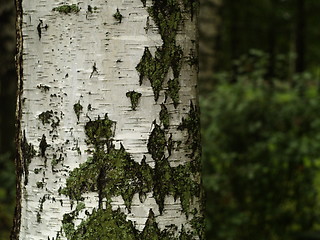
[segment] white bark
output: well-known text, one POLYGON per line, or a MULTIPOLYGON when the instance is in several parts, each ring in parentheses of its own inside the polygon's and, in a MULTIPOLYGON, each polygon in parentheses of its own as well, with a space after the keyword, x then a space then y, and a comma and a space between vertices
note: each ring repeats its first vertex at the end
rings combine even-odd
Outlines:
MULTIPOLYGON (((147 144, 155 120, 159 123, 159 113, 165 97, 166 81, 157 103, 154 99, 154 95, 149 81, 145 80, 143 84, 139 86, 139 75, 136 68, 147 46, 153 55, 157 48, 162 45, 161 37, 155 24, 140 0, 91 0, 62 2, 58 1, 29 0, 22 2, 23 61, 21 66, 23 70, 23 90, 21 94, 21 133, 25 132, 25 137, 28 143, 34 146, 36 153, 24 172, 20 184, 22 193, 20 239, 28 240, 55 239, 62 226, 63 215, 74 210, 77 204, 73 204, 69 197, 58 193, 59 188, 64 188, 70 172, 86 161, 92 154, 86 150, 93 148, 85 143, 86 137, 83 126, 90 120, 97 120, 99 115, 102 119, 107 112, 109 119, 116 122, 114 137, 115 148, 120 149, 120 142, 135 161, 140 163, 145 154, 147 164, 154 168, 155 163, 148 151, 147 144), (63 4, 76 4, 81 10, 77 13, 66 14, 51 10, 63 4), (142 94, 136 110, 132 111, 130 100, 125 93, 133 90, 142 94), (52 116, 47 123, 40 120, 38 116, 47 111, 51 111, 52 116), (44 134, 47 145, 45 156, 41 156, 40 144, 44 134), (83 107, 78 120, 73 107, 79 102, 83 107), (113 17, 118 8, 123 17, 121 24, 113 17), (62 161, 52 167, 54 156, 62 161), (92 6, 92 14, 88 10, 88 5, 92 6), (147 32, 147 17, 150 26, 147 32), (41 28, 41 38, 38 32, 41 28), (87 109, 90 104, 92 109, 87 109), (52 123, 58 126, 52 127, 52 123)), ((186 64, 191 49, 196 48, 191 40, 197 40, 195 20, 185 19, 176 38, 183 51, 183 62, 179 79, 181 87, 179 92, 180 102, 176 110, 169 97, 166 105, 170 115, 170 125, 167 136, 171 132, 173 140, 183 142, 178 150, 174 150, 169 159, 172 168, 191 160, 186 155, 191 153, 186 142, 188 135, 187 131, 178 131, 177 128, 190 109, 190 101, 196 103, 196 81, 197 69, 186 64)), ((141 203, 137 194, 133 197, 131 214, 126 208, 121 196, 113 197, 113 209, 121 208, 128 220, 132 220, 139 231, 143 231, 150 209, 154 211, 160 230, 165 229, 168 224, 175 224, 180 231, 182 224, 187 229, 191 228, 190 221, 182 211, 180 200, 174 201, 173 196, 166 196, 164 210, 161 215, 151 191, 145 202, 141 203)), ((89 212, 98 207, 98 194, 90 192, 84 195, 86 209, 81 211, 75 224, 80 224, 82 218, 86 218, 85 210, 89 212)), ((195 200, 192 207, 199 209, 199 201, 195 200)), ((171 69, 165 79, 173 78, 171 69)), ((147 1, 147 6, 152 5, 151 1, 147 1)), ((166 150, 165 156, 170 156, 166 150)), ((67 239, 62 234, 61 239, 67 239)))

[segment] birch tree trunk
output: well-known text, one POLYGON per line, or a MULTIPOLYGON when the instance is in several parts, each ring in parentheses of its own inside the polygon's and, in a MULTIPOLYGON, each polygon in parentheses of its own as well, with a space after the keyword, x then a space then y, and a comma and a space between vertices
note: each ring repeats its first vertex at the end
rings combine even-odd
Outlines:
POLYGON ((17 29, 18 43, 17 68, 19 79, 17 110, 17 206, 12 239, 70 239, 203 239, 202 193, 200 189, 200 153, 199 114, 196 96, 196 84, 198 67, 197 44, 197 22, 198 2, 193 0, 101 0, 69 1, 17 0, 17 29))

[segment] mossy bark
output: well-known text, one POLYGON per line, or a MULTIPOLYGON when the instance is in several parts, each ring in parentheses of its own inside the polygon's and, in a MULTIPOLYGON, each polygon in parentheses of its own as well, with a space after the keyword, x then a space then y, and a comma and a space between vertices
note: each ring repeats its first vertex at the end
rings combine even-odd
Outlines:
POLYGON ((90 2, 94 7, 83 2, 66 5, 49 2, 45 6, 38 0, 32 2, 18 1, 18 57, 19 85, 17 115, 18 122, 17 149, 17 210, 12 239, 120 239, 203 239, 202 192, 200 182, 200 151, 199 118, 196 94, 197 66, 190 65, 190 51, 197 57, 197 14, 198 2, 193 0, 137 0, 120 2, 116 0, 105 1, 97 0, 90 2), (23 49, 22 43, 29 47, 23 49))

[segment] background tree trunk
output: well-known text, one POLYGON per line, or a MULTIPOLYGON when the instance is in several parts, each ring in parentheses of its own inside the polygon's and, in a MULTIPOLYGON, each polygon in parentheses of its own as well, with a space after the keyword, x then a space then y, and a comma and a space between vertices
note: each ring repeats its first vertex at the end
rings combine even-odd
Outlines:
POLYGON ((12 239, 203 239, 203 219, 201 205, 199 115, 196 96, 197 64, 197 21, 198 3, 194 0, 131 0, 87 1, 62 5, 57 2, 29 1, 17 0, 18 45, 17 66, 19 80, 17 116, 18 120, 17 148, 17 207, 12 239))
POLYGON ((219 11, 221 7, 222 1, 220 0, 200 0, 201 5, 199 19, 199 37, 200 35, 199 41, 200 69, 199 76, 200 82, 204 89, 211 88, 211 80, 213 75, 213 71, 215 64, 216 52, 215 54, 216 44, 216 39, 219 34, 219 28, 221 20, 220 18, 219 11))
POLYGON ((0 109, 0 154, 4 154, 12 149, 14 145, 14 133, 14 119, 15 111, 14 113, 15 94, 16 90, 14 57, 15 49, 15 32, 13 26, 15 21, 14 8, 14 2, 2 0, 0 3, 0 18, 2 30, 0 33, 0 43, 1 41, 0 50, 1 55, 0 64, 0 102, 3 103, 0 109))
POLYGON ((0 239, 9 239, 11 226, 13 217, 15 193, 14 160, 14 140, 15 118, 15 114, 16 84, 15 63, 14 59, 15 49, 15 12, 14 1, 8 0, 0 0, 0 21, 1 25, 0 40, 0 52, 1 56, 0 61, 0 101, 1 105, 0 110, 0 188, 0 239))
POLYGON ((296 17, 297 15, 296 24, 296 72, 300 73, 304 71, 305 69, 305 58, 306 48, 305 44, 306 34, 306 8, 305 1, 303 0, 297 0, 296 3, 296 17))

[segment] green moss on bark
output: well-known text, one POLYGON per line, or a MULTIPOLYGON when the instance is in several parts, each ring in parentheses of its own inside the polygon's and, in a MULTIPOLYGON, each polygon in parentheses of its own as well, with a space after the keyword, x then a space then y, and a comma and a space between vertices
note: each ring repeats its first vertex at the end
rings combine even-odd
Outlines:
POLYGON ((102 209, 94 210, 92 214, 88 218, 80 224, 76 230, 74 230, 74 225, 72 222, 74 216, 68 216, 64 217, 65 224, 64 225, 64 231, 69 233, 67 235, 68 240, 92 240, 101 239, 116 240, 120 239, 125 240, 137 240, 138 233, 135 229, 131 221, 126 221, 126 217, 124 213, 120 212, 120 210, 114 211, 111 210, 111 206, 106 209, 102 209))
POLYGON ((94 150, 92 156, 88 158, 86 162, 82 164, 71 172, 67 180, 66 185, 60 192, 70 197, 71 200, 82 201, 84 193, 93 192, 97 192, 99 196, 99 201, 98 210, 95 211, 75 229, 74 221, 79 212, 76 210, 64 216, 63 223, 63 229, 68 239, 107 239, 118 239, 113 236, 123 236, 124 239, 138 239, 144 240, 147 235, 149 239, 178 239, 169 234, 165 231, 160 231, 156 226, 155 218, 153 212, 149 215, 147 223, 143 232, 139 233, 132 229, 130 221, 126 221, 121 211, 111 211, 111 198, 115 196, 122 196, 128 210, 130 211, 132 199, 134 194, 138 193, 142 203, 147 193, 152 192, 155 199, 159 207, 160 213, 164 211, 164 203, 165 197, 170 195, 180 199, 183 211, 189 215, 193 196, 198 192, 199 186, 196 181, 190 170, 190 164, 182 165, 172 168, 164 155, 166 145, 165 134, 157 123, 149 137, 148 148, 152 156, 155 160, 155 168, 153 169, 147 164, 144 157, 140 164, 134 161, 126 151, 122 145, 120 149, 116 149, 112 143, 115 122, 111 121, 106 114, 104 119, 97 118, 97 120, 88 122, 85 126, 85 131, 87 138, 87 143, 93 146, 94 150), (117 222, 121 228, 112 233, 108 230, 104 231, 97 230, 102 226, 108 229, 114 227, 117 222), (102 208, 102 201, 106 199, 107 209, 102 208), (87 232, 88 228, 93 231, 87 232))
POLYGON ((164 159, 158 160, 156 161, 154 177, 154 192, 153 194, 156 201, 159 207, 159 210, 161 214, 162 214, 164 207, 164 203, 165 197, 173 193, 174 188, 174 184, 172 176, 172 169, 167 159, 163 158, 164 159))
POLYGON ((77 200, 82 200, 82 194, 88 192, 98 192, 100 201, 103 199, 107 199, 107 201, 111 201, 111 197, 122 195, 125 202, 126 206, 130 211, 132 198, 135 193, 144 194, 151 191, 152 187, 152 181, 150 182, 152 178, 151 172, 152 172, 151 168, 145 165, 143 166, 133 161, 123 147, 119 150, 112 148, 107 153, 101 150, 96 151, 90 159, 85 163, 80 165, 80 167, 71 172, 70 176, 67 180, 67 187, 62 191, 72 199, 77 200))
POLYGON ((37 188, 43 188, 44 187, 44 183, 42 182, 37 182, 36 184, 37 188))
POLYGON ((162 124, 164 128, 164 129, 168 129, 170 123, 169 120, 169 114, 167 108, 164 104, 161 104, 161 110, 159 114, 160 121, 162 124))
POLYGON ((36 156, 36 152, 33 145, 28 143, 26 138, 25 131, 24 131, 23 135, 23 139, 21 143, 21 147, 23 160, 23 167, 25 175, 24 184, 26 185, 28 184, 29 166, 31 162, 32 158, 33 158, 36 156))
POLYGON ((123 18, 123 16, 120 12, 119 9, 117 9, 115 14, 112 16, 119 22, 117 23, 121 23, 123 18))
POLYGON ((41 113, 38 117, 40 121, 41 121, 43 125, 48 124, 49 124, 51 119, 52 119, 53 115, 53 111, 51 109, 50 111, 46 111, 41 113))
POLYGON ((93 121, 89 121, 85 126, 85 133, 87 137, 86 141, 88 145, 89 144, 93 144, 95 148, 100 149, 104 147, 106 145, 109 150, 112 146, 112 138, 114 134, 115 124, 115 122, 110 120, 106 114, 104 118, 105 119, 100 119, 100 115, 97 120, 93 121))
POLYGON ((164 201, 166 196, 173 195, 175 199, 180 198, 182 209, 185 214, 189 217, 190 211, 190 207, 192 203, 194 197, 200 197, 200 185, 196 179, 196 177, 191 170, 191 162, 184 165, 180 165, 174 168, 169 165, 168 159, 164 158, 160 161, 156 161, 154 172, 154 197, 159 207, 160 214, 162 213, 164 208, 164 201))
POLYGON ((90 5, 88 5, 87 9, 87 13, 91 13, 91 14, 98 9, 95 5, 95 7, 93 7, 90 5))
POLYGON ((48 145, 46 141, 46 137, 43 133, 42 138, 39 145, 40 151, 40 156, 45 158, 46 156, 46 150, 49 145, 48 145))
POLYGON ((110 120, 106 114, 105 119, 100 119, 88 122, 85 127, 85 131, 87 136, 87 142, 94 145, 94 151, 92 156, 85 163, 81 164, 79 168, 74 169, 67 180, 66 188, 61 191, 72 199, 77 200, 82 200, 82 194, 88 192, 98 192, 100 205, 102 203, 102 199, 107 199, 107 201, 111 201, 111 197, 121 195, 125 202, 126 206, 130 211, 132 198, 135 193, 142 195, 152 190, 152 169, 144 161, 140 164, 131 159, 130 155, 125 150, 122 145, 120 149, 116 149, 112 143, 113 132, 112 129, 114 122, 110 120))
POLYGON ((43 125, 52 123, 51 124, 52 130, 49 132, 51 133, 59 126, 60 122, 60 121, 59 117, 55 116, 57 115, 56 111, 55 114, 52 110, 48 111, 50 110, 43 112, 40 114, 39 114, 38 118, 42 123, 43 125))
POLYGON ((139 196, 140 202, 142 202, 143 203, 146 198, 146 194, 151 191, 152 191, 154 184, 153 174, 153 169, 146 163, 145 158, 146 160, 145 155, 141 162, 140 167, 140 171, 138 172, 137 173, 139 179, 143 179, 143 182, 141 187, 139 190, 139 196))
POLYGON ((205 221, 204 217, 200 216, 202 217, 194 217, 190 222, 192 227, 195 231, 194 235, 195 233, 200 239, 204 239, 205 235, 204 230, 205 221))
POLYGON ((59 163, 63 162, 64 158, 61 153, 58 159, 57 154, 53 154, 53 157, 51 161, 51 165, 53 172, 54 170, 54 169, 59 163))
POLYGON ((141 233, 139 237, 139 239, 158 240, 173 240, 178 238, 173 237, 170 233, 164 230, 165 231, 161 231, 158 226, 154 212, 150 209, 147 221, 144 229, 141 233))
POLYGON ((158 0, 153 2, 152 6, 148 8, 148 12, 155 22, 159 30, 159 32, 163 41, 163 45, 157 49, 154 58, 147 47, 145 50, 141 60, 136 68, 140 76, 140 86, 142 83, 144 78, 148 78, 151 84, 154 94, 155 101, 159 99, 160 92, 163 88, 163 84, 170 68, 173 70, 174 78, 179 78, 181 67, 182 62, 181 62, 183 54, 180 46, 177 45, 175 40, 178 29, 182 22, 181 10, 177 1, 158 0))
MULTIPOLYGON (((180 235, 179 240, 190 240, 194 239, 194 238, 191 233, 186 232, 185 228, 184 227, 183 225, 181 231, 180 235)), ((201 237, 200 239, 202 239, 201 237)))
POLYGON ((172 135, 172 134, 171 132, 167 142, 167 147, 169 155, 170 157, 172 153, 172 152, 174 149, 173 150, 174 146, 174 143, 172 135))
POLYGON ((196 57, 195 53, 191 48, 191 51, 186 61, 190 67, 194 66, 198 67, 199 63, 199 61, 198 57, 196 57))
POLYGON ((136 110, 136 108, 138 105, 139 99, 141 98, 142 94, 134 91, 130 91, 126 93, 126 95, 129 99, 130 97, 131 105, 132 110, 136 110))
POLYGON ((165 136, 165 133, 158 124, 155 123, 154 125, 155 125, 153 130, 150 135, 147 146, 148 150, 148 151, 151 155, 153 159, 157 161, 162 159, 164 157, 165 149, 167 144, 165 136))
POLYGON ((153 0, 152 2, 152 6, 148 8, 148 11, 150 15, 153 19, 157 26, 159 30, 159 32, 165 44, 171 42, 175 42, 175 38, 180 24, 181 24, 182 19, 182 15, 181 13, 182 11, 177 0, 153 0))
POLYGON ((62 5, 58 7, 52 9, 52 10, 57 12, 66 14, 73 13, 77 13, 81 10, 80 9, 76 4, 69 5, 65 4, 67 5, 62 5))
POLYGON ((151 76, 155 69, 155 65, 153 57, 148 47, 145 47, 145 49, 142 57, 139 63, 136 67, 136 69, 139 73, 139 84, 142 85, 144 77, 146 76, 147 77, 151 76))
POLYGON ((80 101, 78 101, 75 105, 74 103, 73 109, 77 117, 78 122, 80 118, 80 116, 81 112, 82 114, 83 107, 80 103, 80 101))
POLYGON ((200 160, 201 149, 201 145, 200 126, 200 116, 199 109, 196 105, 195 107, 191 101, 190 104, 190 109, 187 117, 182 119, 182 123, 178 126, 178 130, 187 130, 188 134, 188 138, 186 142, 192 152, 190 153, 191 158, 200 160))
POLYGON ((154 98, 156 102, 160 96, 160 92, 163 88, 163 84, 164 82, 170 67, 172 68, 175 77, 179 78, 181 60, 182 56, 182 51, 179 46, 174 45, 172 46, 168 45, 168 46, 165 45, 160 48, 158 48, 155 54, 154 58, 147 47, 146 47, 143 55, 141 60, 136 68, 139 73, 140 79, 140 86, 143 82, 144 77, 145 78, 149 79, 152 88, 154 93, 154 98))
POLYGON ((154 178, 154 197, 159 207, 160 214, 164 208, 164 203, 165 197, 169 195, 173 195, 176 200, 179 196, 183 210, 187 216, 189 215, 190 207, 194 196, 200 197, 199 193, 200 186, 198 180, 194 174, 198 173, 194 168, 194 161, 189 162, 184 165, 180 165, 174 168, 171 167, 167 158, 165 158, 165 150, 168 144, 165 138, 165 132, 161 129, 159 125, 155 124, 154 128, 150 135, 148 143, 148 150, 152 157, 155 161, 154 178))
POLYGON ((66 214, 64 214, 62 222, 62 229, 63 229, 65 234, 68 239, 69 240, 74 239, 76 232, 75 228, 75 224, 73 222, 77 215, 78 217, 79 212, 85 208, 85 207, 84 203, 78 203, 76 209, 70 213, 66 214))
POLYGON ((188 217, 190 213, 190 207, 193 202, 193 198, 196 197, 200 198, 200 191, 201 187, 198 180, 197 180, 195 174, 194 176, 194 171, 192 171, 192 165, 191 163, 187 163, 184 165, 180 165, 177 167, 173 169, 172 182, 174 182, 174 190, 173 194, 175 198, 181 197, 180 198, 181 204, 183 212, 185 212, 188 217))
POLYGON ((177 107, 179 103, 179 96, 180 84, 178 79, 176 78, 173 79, 168 81, 168 90, 166 92, 168 96, 172 99, 174 107, 177 108, 177 107))
POLYGON ((73 222, 79 212, 77 209, 69 214, 65 214, 63 218, 63 229, 68 240, 95 240, 100 239, 117 240, 121 239, 126 240, 187 240, 196 239, 190 234, 186 233, 184 229, 182 229, 179 236, 175 237, 174 234, 165 230, 161 231, 158 226, 155 215, 151 209, 150 209, 148 218, 144 230, 140 232, 136 230, 131 220, 126 220, 126 215, 119 210, 112 210, 110 206, 105 209, 94 209, 85 221, 81 222, 76 230, 73 222))
MULTIPOLYGON (((177 45, 176 38, 179 28, 183 22, 183 15, 187 13, 193 19, 194 14, 198 11, 199 1, 197 0, 182 0, 182 5, 180 0, 152 0, 152 5, 148 9, 149 14, 152 18, 157 26, 163 42, 162 46, 157 49, 154 58, 151 54, 148 48, 146 48, 140 62, 139 63, 136 68, 140 76, 140 86, 142 83, 144 78, 148 78, 150 82, 154 93, 155 102, 158 100, 160 92, 163 88, 164 82, 170 68, 173 70, 175 88, 171 94, 176 108, 179 100, 178 94, 179 88, 179 80, 182 62, 183 54, 181 47, 177 45)), ((146 6, 146 0, 141 0, 145 8, 146 6)))

